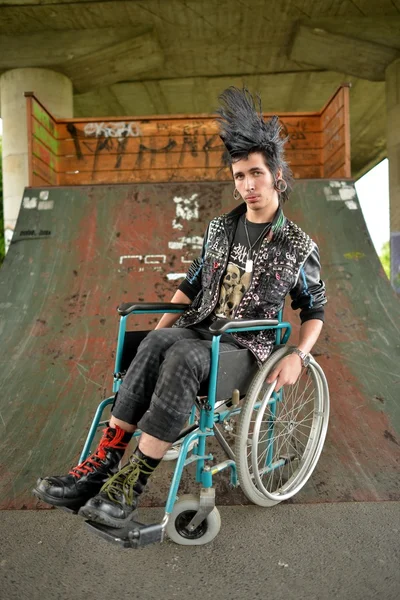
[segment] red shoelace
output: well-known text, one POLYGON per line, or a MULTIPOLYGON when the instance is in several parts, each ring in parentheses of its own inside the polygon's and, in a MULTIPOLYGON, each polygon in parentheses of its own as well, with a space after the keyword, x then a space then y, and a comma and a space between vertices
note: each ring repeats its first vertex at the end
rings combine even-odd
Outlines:
POLYGON ((125 431, 118 427, 116 430, 109 428, 103 429, 103 435, 95 452, 82 462, 69 471, 69 473, 77 478, 81 478, 82 476, 92 472, 96 469, 101 461, 105 459, 107 450, 111 448, 125 450, 127 443, 121 442, 124 435, 125 431))

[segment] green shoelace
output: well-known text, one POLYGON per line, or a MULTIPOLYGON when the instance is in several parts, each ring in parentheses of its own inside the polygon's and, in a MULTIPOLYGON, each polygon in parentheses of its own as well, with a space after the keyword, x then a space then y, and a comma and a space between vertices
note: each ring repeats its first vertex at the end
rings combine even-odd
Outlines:
POLYGON ((135 495, 134 488, 141 473, 149 476, 154 471, 143 460, 136 456, 135 455, 134 460, 130 458, 128 463, 119 471, 109 479, 106 482, 101 488, 100 493, 105 492, 110 500, 114 502, 120 502, 119 497, 122 495, 127 505, 132 506, 135 495))

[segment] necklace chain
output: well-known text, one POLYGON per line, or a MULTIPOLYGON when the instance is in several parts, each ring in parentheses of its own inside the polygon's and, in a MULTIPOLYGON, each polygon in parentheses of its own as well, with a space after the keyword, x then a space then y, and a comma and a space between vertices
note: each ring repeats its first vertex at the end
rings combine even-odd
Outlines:
POLYGON ((252 251, 259 241, 271 227, 271 223, 268 223, 262 231, 256 240, 252 245, 250 242, 247 226, 247 220, 245 215, 244 217, 244 225, 247 239, 249 247, 247 254, 246 266, 245 271, 247 273, 253 273, 253 266, 252 251))
POLYGON ((252 252, 253 248, 257 245, 258 241, 264 236, 267 231, 271 226, 271 223, 268 223, 256 240, 252 245, 250 242, 250 240, 247 227, 247 220, 245 215, 244 217, 244 225, 249 248, 247 255, 248 260, 252 260, 252 252))

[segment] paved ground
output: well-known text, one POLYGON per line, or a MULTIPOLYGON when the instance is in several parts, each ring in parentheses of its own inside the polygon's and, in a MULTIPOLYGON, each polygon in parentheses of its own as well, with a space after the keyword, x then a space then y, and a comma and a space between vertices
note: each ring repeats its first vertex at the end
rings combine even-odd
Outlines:
MULTIPOLYGON (((60 511, 4 511, 0 513, 1 546, 0 551, 0 596, 2 600, 112 600, 129 598, 175 600, 215 599, 248 600, 259 598, 271 600, 312 599, 367 600, 373 598, 396 600, 400 597, 399 540, 400 526, 400 503, 354 503, 307 505, 279 505, 272 509, 260 509, 256 507, 221 507, 222 529, 215 541, 208 546, 187 548, 167 542, 139 550, 123 550, 92 535, 80 519, 60 511)), ((155 522, 160 514, 160 509, 145 509, 141 515, 142 521, 155 522)))

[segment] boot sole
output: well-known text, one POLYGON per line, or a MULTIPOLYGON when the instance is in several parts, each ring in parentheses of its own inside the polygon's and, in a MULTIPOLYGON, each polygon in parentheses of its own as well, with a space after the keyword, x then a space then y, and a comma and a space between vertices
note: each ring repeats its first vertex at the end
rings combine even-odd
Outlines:
POLYGON ((100 510, 96 510, 95 508, 83 506, 79 511, 78 515, 82 517, 88 521, 101 524, 110 527, 114 528, 121 529, 125 527, 135 520, 136 515, 137 517, 138 510, 136 509, 125 519, 118 519, 111 517, 100 510))
POLYGON ((71 500, 53 497, 48 495, 42 491, 35 488, 32 491, 33 495, 35 496, 40 500, 52 506, 63 509, 64 508, 72 511, 77 514, 79 510, 92 496, 82 500, 78 502, 71 500))

